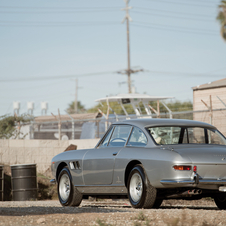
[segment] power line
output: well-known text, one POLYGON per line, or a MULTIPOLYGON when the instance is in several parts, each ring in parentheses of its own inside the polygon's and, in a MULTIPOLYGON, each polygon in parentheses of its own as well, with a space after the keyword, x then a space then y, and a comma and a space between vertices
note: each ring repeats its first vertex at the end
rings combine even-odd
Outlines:
MULTIPOLYGON (((180 29, 188 30, 189 29, 191 31, 200 31, 207 32, 211 32, 210 30, 202 29, 198 29, 186 27, 174 26, 170 25, 158 24, 145 22, 139 21, 134 21, 134 23, 138 23, 150 25, 154 26, 158 26, 163 28, 167 28, 180 29)), ((216 31, 217 33, 217 30, 216 31)))
POLYGON ((46 76, 30 77, 25 77, 9 79, 1 79, 0 77, 0 82, 15 82, 32 81, 44 80, 53 79, 61 79, 70 78, 81 77, 92 76, 96 76, 106 74, 118 73, 115 71, 116 72, 111 71, 110 73, 109 71, 107 72, 90 73, 83 74, 71 75, 66 75, 50 76, 46 76))
POLYGON ((201 2, 205 3, 210 4, 216 3, 216 0, 190 0, 188 1, 193 1, 197 3, 197 2, 201 2))
POLYGON ((162 10, 161 8, 161 10, 153 8, 148 8, 138 7, 134 7, 132 8, 139 9, 148 11, 152 11, 156 12, 156 11, 165 13, 169 13, 182 15, 186 15, 186 14, 190 16, 195 16, 204 18, 203 17, 209 18, 209 15, 199 14, 190 13, 184 12, 180 12, 174 11, 162 10))
MULTIPOLYGON (((156 9, 152 9, 146 8, 148 9, 137 7, 138 10, 134 10, 133 12, 143 14, 159 16, 164 17, 177 18, 181 19, 185 19, 199 21, 213 21, 209 19, 212 18, 208 15, 200 15, 189 13, 179 13, 175 11, 160 10, 156 9), (172 14, 174 15, 169 15, 172 14), (141 10, 143 11, 140 11, 141 10)), ((214 18, 215 20, 215 17, 214 18)))
POLYGON ((71 21, 53 21, 55 22, 47 21, 1 21, 0 19, 0 23, 7 23, 24 24, 51 24, 49 25, 54 24, 89 24, 98 23, 102 24, 109 23, 120 23, 117 21, 91 21, 79 22, 73 21, 75 22, 71 21))
POLYGON ((113 6, 115 7, 28 7, 12 6, 0 6, 0 10, 2 8, 12 9, 10 8, 15 9, 38 9, 36 10, 45 9, 54 9, 52 10, 58 9, 56 10, 61 9, 67 9, 65 10, 69 9, 67 10, 77 9, 75 10, 80 9, 86 9, 86 10, 90 9, 94 9, 96 10, 101 9, 105 10, 103 9, 118 9, 122 6, 117 7, 113 6))
POLYGON ((206 5, 192 4, 186 3, 182 2, 184 3, 180 2, 177 2, 165 0, 144 0, 150 2, 154 1, 166 3, 171 4, 183 5, 190 6, 205 7, 212 8, 216 6, 214 5, 210 6, 212 5, 206 5))
POLYGON ((149 70, 146 72, 154 74, 160 74, 180 76, 187 76, 185 77, 189 76, 202 77, 221 77, 226 75, 208 74, 210 73, 192 73, 182 72, 178 72, 162 71, 153 71, 149 70))
MULTIPOLYGON (((54 79, 58 79, 73 78, 77 77, 94 76, 106 74, 108 74, 119 73, 116 71, 110 71, 112 72, 107 72, 91 73, 76 75, 66 75, 52 76, 48 76, 30 77, 23 77, 15 79, 16 78, 10 79, 0 79, 0 82, 17 82, 32 81, 54 79)), ((222 75, 213 74, 205 73, 194 73, 180 72, 164 71, 160 71, 144 70, 145 73, 165 74, 169 75, 182 76, 196 76, 213 77, 224 76, 222 75)), ((219 70, 214 70, 217 71, 219 70)), ((222 70, 221 68, 220 70, 222 70)))
POLYGON ((94 26, 111 25, 120 25, 120 23, 118 22, 96 21, 98 22, 93 21, 91 22, 58 22, 43 22, 45 23, 39 22, 35 23, 29 22, 28 23, 24 22, 14 22, 4 21, 0 21, 0 26, 3 27, 65 27, 82 26, 94 26))
POLYGON ((210 35, 217 36, 217 34, 216 33, 204 32, 200 32, 197 30, 198 31, 185 30, 181 29, 174 27, 176 28, 169 28, 165 26, 164 28, 163 26, 161 27, 153 24, 153 26, 149 25, 143 25, 135 22, 131 25, 137 27, 139 27, 150 28, 159 30, 164 31, 170 31, 184 33, 194 34, 205 35, 210 35))
POLYGON ((166 14, 162 15, 164 14, 152 13, 154 12, 150 13, 137 11, 133 11, 133 13, 143 14, 155 16, 165 17, 170 18, 180 19, 191 20, 200 21, 209 22, 214 20, 202 19, 198 18, 186 17, 171 15, 164 15, 166 14))
POLYGON ((5 14, 51 14, 68 13, 66 14, 70 13, 74 14, 75 13, 83 13, 88 12, 86 13, 99 12, 97 13, 102 12, 114 12, 117 10, 111 9, 107 10, 107 9, 103 10, 90 10, 74 11, 76 10, 70 11, 43 11, 39 12, 35 11, 28 11, 30 12, 24 11, 0 11, 0 13, 5 14))
POLYGON ((206 3, 204 4, 208 3, 206 4, 212 4, 216 3, 216 0, 211 1, 211 0, 210 1, 206 0, 189 0, 189 2, 202 3, 206 3))

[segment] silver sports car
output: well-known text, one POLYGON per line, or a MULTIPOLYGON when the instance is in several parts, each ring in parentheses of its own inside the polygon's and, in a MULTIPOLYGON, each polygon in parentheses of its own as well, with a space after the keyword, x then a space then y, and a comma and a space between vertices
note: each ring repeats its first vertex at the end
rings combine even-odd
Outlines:
POLYGON ((50 181, 53 183, 58 183, 58 195, 60 203, 64 206, 77 206, 81 203, 82 199, 86 199, 90 196, 101 198, 129 198, 131 205, 135 208, 158 208, 164 199, 185 199, 189 200, 200 199, 204 197, 212 197, 215 201, 216 205, 221 209, 226 209, 226 138, 213 126, 206 123, 189 120, 163 119, 136 119, 113 123, 94 149, 74 150, 61 153, 53 158, 51 164, 52 173, 55 178, 50 181))

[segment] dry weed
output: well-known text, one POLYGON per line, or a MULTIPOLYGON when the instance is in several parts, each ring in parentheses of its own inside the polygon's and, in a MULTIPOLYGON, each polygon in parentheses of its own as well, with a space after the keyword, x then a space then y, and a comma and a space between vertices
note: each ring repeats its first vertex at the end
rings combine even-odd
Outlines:
POLYGON ((141 221, 145 221, 148 220, 148 217, 143 214, 145 213, 141 212, 140 212, 137 217, 136 219, 141 221))
POLYGON ((134 226, 141 226, 143 225, 139 222, 134 222, 134 226))
POLYGON ((102 220, 100 220, 99 217, 96 221, 96 223, 100 226, 114 226, 112 224, 108 224, 102 220))

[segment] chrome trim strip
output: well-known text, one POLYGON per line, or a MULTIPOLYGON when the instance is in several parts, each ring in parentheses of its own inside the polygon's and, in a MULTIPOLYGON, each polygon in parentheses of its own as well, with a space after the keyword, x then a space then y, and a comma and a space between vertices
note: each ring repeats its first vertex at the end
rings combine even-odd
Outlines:
POLYGON ((108 194, 112 194, 110 195, 117 194, 123 195, 127 194, 127 188, 124 186, 103 186, 99 185, 97 186, 75 186, 76 189, 83 194, 102 194, 100 195, 108 194))
POLYGON ((56 179, 51 179, 50 182, 52 184, 56 184, 56 179))
MULTIPOLYGON (((170 185, 179 184, 195 184, 195 180, 161 180, 160 183, 165 184, 172 184, 170 185)), ((222 180, 210 179, 199 179, 199 184, 207 184, 211 185, 212 183, 212 185, 216 184, 217 185, 226 184, 226 180, 222 180)))

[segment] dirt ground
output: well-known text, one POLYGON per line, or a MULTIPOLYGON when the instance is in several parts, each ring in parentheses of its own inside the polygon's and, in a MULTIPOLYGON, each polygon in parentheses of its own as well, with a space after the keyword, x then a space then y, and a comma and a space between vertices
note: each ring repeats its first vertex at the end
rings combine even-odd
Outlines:
POLYGON ((22 226, 39 225, 80 225, 84 226, 89 225, 98 225, 102 226, 111 225, 123 225, 139 226, 143 225, 170 226, 182 226, 198 225, 205 226, 226 225, 226 211, 219 210, 212 200, 201 199, 203 200, 195 201, 171 200, 165 201, 159 209, 133 209, 127 200, 119 200, 87 201, 83 201, 79 207, 62 207, 58 201, 40 201, 0 202, 0 225, 18 225, 22 226))
POLYGON ((62 207, 57 199, 57 192, 56 185, 52 185, 49 183, 50 177, 49 173, 43 175, 41 174, 37 174, 38 189, 38 201, 12 201, 11 182, 11 174, 9 166, 4 166, 4 173, 5 178, 4 183, 4 202, 0 202, 0 225, 9 226, 7 225, 29 226, 42 225, 55 226, 59 225, 100 226, 114 226, 119 225, 123 226, 127 225, 132 226, 148 226, 152 225, 159 226, 188 226, 192 225, 197 226, 207 226, 226 225, 226 211, 219 210, 212 199, 204 199, 195 201, 169 200, 163 202, 162 206, 158 209, 132 209, 128 200, 112 200, 92 201, 84 200, 79 207, 62 207))

